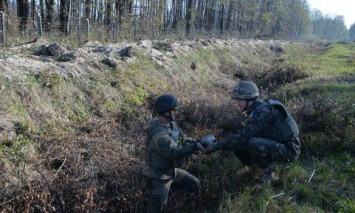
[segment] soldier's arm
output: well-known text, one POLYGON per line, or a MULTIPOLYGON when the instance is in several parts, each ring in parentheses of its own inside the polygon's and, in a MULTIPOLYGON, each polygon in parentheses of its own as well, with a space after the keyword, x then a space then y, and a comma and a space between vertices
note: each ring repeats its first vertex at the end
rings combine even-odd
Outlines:
POLYGON ((271 107, 264 107, 264 108, 257 110, 253 112, 253 116, 248 118, 246 122, 246 126, 236 135, 233 135, 228 137, 224 140, 220 142, 219 148, 225 150, 232 150, 236 147, 243 143, 244 143, 248 142, 251 138, 256 137, 265 126, 272 121, 273 117, 273 112, 271 107))
POLYGON ((193 143, 197 142, 192 138, 188 137, 184 134, 182 133, 184 132, 181 132, 182 136, 181 139, 182 137, 182 145, 188 145, 192 143, 193 143))
POLYGON ((167 134, 163 133, 158 133, 153 136, 153 140, 157 149, 158 152, 163 156, 169 159, 174 160, 179 159, 192 154, 196 149, 196 145, 194 144, 188 144, 184 146, 180 146, 173 141, 167 134))
POLYGON ((192 138, 188 137, 178 126, 175 122, 173 124, 175 129, 176 128, 178 130, 179 134, 179 139, 180 139, 182 143, 179 145, 185 145, 197 142, 192 138))

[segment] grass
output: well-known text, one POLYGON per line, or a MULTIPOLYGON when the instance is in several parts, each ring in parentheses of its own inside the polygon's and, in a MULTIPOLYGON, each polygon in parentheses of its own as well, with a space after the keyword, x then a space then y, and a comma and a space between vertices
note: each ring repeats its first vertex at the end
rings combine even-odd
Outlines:
MULTIPOLYGON (((277 171, 279 177, 283 178, 282 182, 273 185, 257 186, 250 184, 248 187, 242 186, 235 191, 231 192, 230 187, 218 197, 224 197, 221 202, 221 206, 216 210, 219 212, 327 212, 331 211, 342 212, 352 212, 354 203, 353 194, 353 184, 346 186, 341 178, 337 177, 337 171, 331 171, 335 168, 339 167, 339 159, 331 160, 314 161, 314 168, 307 168, 309 164, 300 164, 301 160, 292 164, 288 171, 278 168, 277 171), (221 195, 226 194, 226 196, 221 195)), ((240 182, 236 185, 242 185, 240 182)))
POLYGON ((273 42, 259 44, 206 48, 197 45, 182 54, 170 59, 171 66, 163 66, 136 49, 135 61, 120 63, 117 68, 100 67, 77 78, 67 78, 52 70, 42 70, 38 76, 26 71, 25 78, 17 81, 22 84, 9 84, 5 74, 0 75, 2 102, 0 109, 5 122, 0 143, 0 157, 1 183, 8 187, 0 190, 1 195, 0 204, 3 212, 23 212, 63 210, 63 212, 78 211, 78 205, 85 211, 118 211, 133 212, 142 198, 144 179, 140 172, 143 167, 144 131, 147 121, 151 118, 154 99, 162 93, 172 93, 181 99, 178 122, 189 136, 196 138, 212 133, 221 139, 241 127, 243 119, 229 100, 229 92, 235 82, 236 76, 268 83, 276 83, 272 90, 262 89, 262 96, 283 100, 301 127, 302 151, 298 160, 288 165, 278 164, 275 171, 279 178, 275 183, 260 186, 254 183, 260 174, 257 169, 245 167, 231 152, 223 152, 208 156, 196 155, 189 159, 186 169, 199 178, 203 187, 200 195, 194 203, 182 193, 175 192, 169 199, 169 208, 176 212, 354 212, 355 200, 354 182, 355 166, 354 156, 355 146, 355 110, 353 101, 355 96, 353 62, 354 44, 304 44, 273 42), (294 79, 285 81, 278 77, 283 70, 295 72, 294 79), (281 54, 270 50, 271 45, 282 48, 281 54))
POLYGON ((327 44, 319 54, 308 53, 296 55, 293 59, 289 58, 291 62, 297 64, 310 72, 313 76, 318 77, 323 77, 346 76, 348 75, 353 76, 355 73, 355 61, 354 54, 355 44, 351 43, 346 44, 342 43, 331 43, 327 44))
MULTIPOLYGON (((325 114, 320 117, 316 118, 319 125, 320 120, 327 121, 317 133, 313 131, 301 134, 305 155, 303 154, 296 164, 292 164, 290 169, 284 181, 282 191, 289 197, 293 197, 294 205, 286 207, 289 200, 281 204, 272 199, 265 197, 260 192, 253 200, 243 199, 248 189, 241 189, 243 192, 241 196, 232 200, 228 200, 228 206, 220 210, 222 212, 251 212, 255 211, 260 212, 327 212, 331 211, 340 212, 353 212, 355 201, 354 197, 355 193, 354 186, 351 180, 355 177, 352 170, 354 158, 349 144, 354 144, 355 139, 351 133, 342 131, 342 128, 346 128, 354 129, 354 123, 351 118, 354 117, 354 108, 353 103, 355 92, 353 76, 355 73, 351 58, 355 53, 353 44, 336 44, 329 45, 328 49, 321 54, 317 55, 296 56, 292 60, 298 57, 300 61, 292 61, 293 65, 302 62, 302 66, 310 71, 313 79, 302 81, 292 85, 288 85, 280 90, 286 90, 286 96, 292 104, 291 97, 301 97, 305 100, 311 102, 315 99, 320 98, 330 101, 328 107, 323 106, 317 109, 319 113, 324 110, 325 114), (333 137, 338 134, 345 136, 344 138, 333 137), (309 151, 317 153, 314 158, 309 151), (243 210, 241 206, 248 206, 248 208, 243 210), (327 130, 327 123, 329 123, 329 129, 327 130), (315 176, 311 176, 313 170, 315 176), (309 158, 314 160, 309 162, 309 158), (235 206, 236 202, 240 204, 235 206), (326 80, 318 80, 323 78, 326 80)), ((279 187, 268 188, 269 193, 279 187)), ((313 108, 310 105, 309 110, 313 108)))

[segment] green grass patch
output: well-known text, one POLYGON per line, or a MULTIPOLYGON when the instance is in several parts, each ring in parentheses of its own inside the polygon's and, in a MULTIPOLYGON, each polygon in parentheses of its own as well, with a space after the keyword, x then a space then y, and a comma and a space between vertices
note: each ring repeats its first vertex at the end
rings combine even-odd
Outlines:
POLYGON ((329 76, 350 75, 355 76, 355 44, 352 43, 346 44, 333 43, 326 46, 322 54, 315 54, 306 52, 302 55, 297 56, 292 59, 294 56, 290 56, 289 60, 293 63, 299 64, 303 67, 311 72, 315 76, 329 76))
POLYGON ((304 83, 298 86, 297 87, 297 93, 299 93, 303 96, 308 96, 313 97, 321 95, 328 96, 332 95, 336 99, 341 100, 345 98, 348 99, 354 99, 355 97, 355 84, 353 83, 331 81, 329 82, 314 82, 304 83))

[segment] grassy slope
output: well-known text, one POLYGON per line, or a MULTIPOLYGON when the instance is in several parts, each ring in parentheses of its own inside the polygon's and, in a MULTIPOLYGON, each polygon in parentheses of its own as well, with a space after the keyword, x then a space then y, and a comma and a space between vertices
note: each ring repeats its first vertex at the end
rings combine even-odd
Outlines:
POLYGON ((320 52, 312 52, 295 55, 289 55, 289 62, 293 65, 300 67, 310 73, 310 78, 282 87, 276 92, 275 96, 286 101, 287 105, 293 110, 301 127, 302 133, 301 137, 303 146, 300 158, 288 167, 279 165, 277 171, 280 177, 280 181, 268 186, 260 188, 239 186, 233 191, 227 194, 237 193, 237 196, 228 196, 222 203, 221 212, 332 212, 355 212, 355 187, 353 181, 355 177, 354 146, 354 112, 355 88, 354 79, 355 69, 353 57, 355 53, 354 44, 328 44, 325 49, 320 52))
MULTIPOLYGON (((9 59, 2 62, 2 71, 0 76, 1 90, 2 137, 0 147, 0 162, 2 191, 0 203, 6 212, 16 211, 31 212, 37 209, 51 211, 55 208, 78 212, 78 205, 82 210, 121 211, 134 211, 141 198, 143 178, 140 174, 145 124, 150 117, 152 100, 159 94, 169 92, 178 96, 182 103, 179 122, 189 135, 197 137, 212 133, 222 137, 240 126, 241 115, 237 114, 228 97, 228 92, 233 84, 234 75, 240 78, 253 79, 263 86, 263 96, 283 100, 293 113, 301 126, 303 147, 301 157, 289 166, 279 165, 276 171, 281 179, 272 185, 256 186, 254 182, 257 175, 254 171, 244 168, 231 153, 219 153, 209 157, 201 156, 188 163, 187 169, 200 178, 203 187, 202 193, 195 204, 179 194, 169 200, 169 206, 177 212, 189 211, 195 207, 196 211, 247 212, 318 212, 337 211, 350 212, 354 211, 354 134, 354 44, 334 44, 324 45, 271 42, 230 41, 222 45, 217 42, 204 41, 207 46, 196 41, 174 52, 172 66, 163 66, 141 52, 135 53, 136 60, 129 63, 119 63, 118 68, 109 68, 94 62, 97 57, 78 53, 85 61, 79 60, 74 63, 55 63, 50 66, 40 58, 18 59, 18 64, 11 64, 9 59), (281 51, 271 51, 271 46, 279 47, 281 51), (41 63, 37 68, 31 67, 31 63, 41 63), (71 72, 75 77, 68 77, 65 72, 71 72), (13 72, 5 71, 12 68, 13 72)), ((155 47, 164 54, 169 51, 162 47, 155 47)))

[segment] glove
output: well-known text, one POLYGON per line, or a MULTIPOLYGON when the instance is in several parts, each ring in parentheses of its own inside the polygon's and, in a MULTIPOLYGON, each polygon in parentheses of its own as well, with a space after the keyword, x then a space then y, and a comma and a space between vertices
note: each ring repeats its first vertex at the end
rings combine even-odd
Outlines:
POLYGON ((208 146, 216 141, 216 138, 212 135, 208 135, 210 136, 207 136, 201 139, 201 143, 203 146, 204 147, 208 147, 208 146))
POLYGON ((201 143, 197 142, 196 143, 196 149, 200 151, 203 151, 204 149, 204 148, 201 143))
POLYGON ((211 154, 217 151, 217 147, 216 149, 217 144, 216 143, 212 143, 210 144, 205 148, 204 149, 202 152, 207 155, 211 154))

